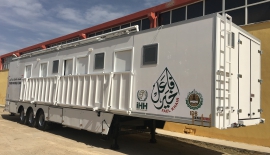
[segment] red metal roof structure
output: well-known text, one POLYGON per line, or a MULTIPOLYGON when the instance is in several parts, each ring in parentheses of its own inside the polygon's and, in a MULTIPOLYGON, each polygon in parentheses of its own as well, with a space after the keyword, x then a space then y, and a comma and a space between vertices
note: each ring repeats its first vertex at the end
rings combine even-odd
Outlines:
POLYGON ((2 70, 3 66, 2 59, 13 55, 20 56, 21 54, 26 53, 32 51, 36 49, 46 49, 46 45, 48 45, 52 44, 66 40, 73 38, 78 37, 85 39, 87 34, 114 27, 115 26, 119 26, 119 25, 138 20, 138 19, 147 18, 147 16, 150 20, 150 28, 154 28, 157 26, 157 22, 158 14, 167 10, 168 10, 182 6, 195 2, 200 0, 171 0, 170 2, 164 3, 157 6, 140 11, 120 18, 110 21, 88 28, 79 31, 63 36, 47 41, 34 45, 21 49, 5 54, 0 56, 0 70, 2 70))

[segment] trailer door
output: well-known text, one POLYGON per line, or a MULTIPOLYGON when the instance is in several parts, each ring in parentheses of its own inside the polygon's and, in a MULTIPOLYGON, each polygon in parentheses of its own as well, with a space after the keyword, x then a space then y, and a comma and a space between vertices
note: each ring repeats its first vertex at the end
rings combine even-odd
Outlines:
POLYGON ((251 108, 250 101, 250 92, 251 88, 250 83, 250 75, 251 77, 250 70, 250 46, 251 40, 245 36, 241 34, 239 34, 239 53, 238 62, 239 66, 238 71, 238 79, 239 85, 238 89, 239 101, 239 119, 250 119, 250 112, 251 108))
POLYGON ((260 118, 260 112, 258 111, 260 108, 260 82, 257 81, 262 77, 260 76, 261 72, 260 65, 261 55, 259 51, 260 51, 260 45, 252 41, 251 42, 251 117, 252 119, 259 118, 260 118))

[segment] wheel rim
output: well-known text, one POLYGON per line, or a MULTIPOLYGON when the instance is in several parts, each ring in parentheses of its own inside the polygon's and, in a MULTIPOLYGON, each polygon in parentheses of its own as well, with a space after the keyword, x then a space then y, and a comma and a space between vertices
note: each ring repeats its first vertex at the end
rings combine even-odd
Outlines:
POLYGON ((29 117, 29 123, 31 124, 33 121, 33 112, 30 112, 29 117))
POLYGON ((21 110, 20 115, 20 120, 23 120, 24 118, 24 114, 23 110, 21 110))
POLYGON ((39 119, 39 126, 43 126, 45 121, 44 118, 44 114, 40 114, 39 119))

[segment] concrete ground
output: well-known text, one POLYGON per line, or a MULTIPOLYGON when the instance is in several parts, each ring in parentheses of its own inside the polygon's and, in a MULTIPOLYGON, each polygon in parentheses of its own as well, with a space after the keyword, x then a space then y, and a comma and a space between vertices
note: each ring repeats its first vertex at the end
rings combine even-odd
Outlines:
MULTIPOLYGON (((196 136, 186 135, 182 135, 178 133, 175 133, 162 130, 157 130, 157 144, 152 144, 148 142, 150 137, 149 133, 139 134, 123 135, 119 137, 120 150, 114 151, 109 149, 111 141, 104 141, 100 140, 101 136, 98 134, 91 133, 86 131, 82 131, 65 127, 51 130, 44 132, 37 129, 28 127, 29 126, 18 124, 19 118, 18 116, 10 116, 8 112, 3 112, 3 108, 0 107, 0 155, 34 155, 38 154, 43 155, 81 155, 92 154, 96 155, 99 154, 103 155, 108 154, 112 155, 125 154, 153 154, 157 155, 172 154, 178 154, 201 155, 205 154, 209 155, 236 154, 254 154, 259 155, 268 153, 262 153, 268 151, 261 148, 253 149, 260 152, 251 151, 243 149, 244 147, 234 148, 230 146, 235 145, 235 143, 231 143, 226 141, 229 146, 225 145, 219 141, 204 141, 196 136)), ((250 145, 251 150, 253 150, 250 145)))

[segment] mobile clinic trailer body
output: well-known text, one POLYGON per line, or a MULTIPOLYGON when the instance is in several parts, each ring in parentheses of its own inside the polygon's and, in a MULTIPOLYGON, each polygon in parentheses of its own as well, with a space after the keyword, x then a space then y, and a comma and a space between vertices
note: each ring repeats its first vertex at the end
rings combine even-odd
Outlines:
POLYGON ((47 49, 25 54, 15 59, 10 63, 9 80, 5 109, 11 113, 20 113, 20 120, 32 126, 37 125, 40 129, 44 129, 47 122, 59 123, 71 127, 108 135, 112 122, 119 122, 124 117, 169 121, 215 127, 221 129, 233 127, 259 124, 262 120, 260 116, 261 109, 260 104, 260 86, 261 82, 260 69, 261 60, 260 41, 237 26, 232 24, 229 15, 225 18, 217 14, 210 15, 139 32, 137 26, 131 27, 47 49))

